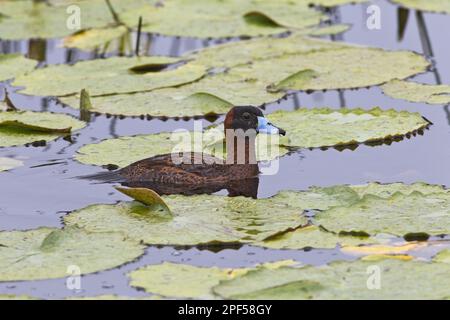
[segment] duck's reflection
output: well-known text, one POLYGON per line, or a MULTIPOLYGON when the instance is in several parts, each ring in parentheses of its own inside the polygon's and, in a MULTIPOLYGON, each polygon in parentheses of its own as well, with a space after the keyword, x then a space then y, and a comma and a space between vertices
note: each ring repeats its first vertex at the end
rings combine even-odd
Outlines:
POLYGON ((238 196, 242 196, 254 198, 256 199, 258 194, 259 181, 259 177, 255 177, 246 179, 229 181, 220 183, 214 182, 208 183, 201 185, 177 185, 163 184, 147 181, 123 182, 121 185, 134 188, 146 188, 151 189, 161 195, 181 194, 184 195, 210 194, 218 192, 222 190, 227 190, 229 196, 233 197, 238 196))

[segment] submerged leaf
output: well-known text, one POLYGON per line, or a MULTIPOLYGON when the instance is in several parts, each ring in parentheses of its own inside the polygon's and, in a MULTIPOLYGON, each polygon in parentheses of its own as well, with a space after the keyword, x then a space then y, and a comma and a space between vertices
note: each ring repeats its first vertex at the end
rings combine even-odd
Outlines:
POLYGON ((26 58, 21 55, 17 54, 3 54, 5 55, 0 54, 0 81, 11 79, 24 74, 33 70, 36 66, 38 62, 34 60, 26 58))
POLYGON ((18 111, 9 111, 7 112, 0 112, 0 147, 20 145, 26 144, 38 141, 46 141, 53 140, 60 136, 69 134, 84 127, 85 123, 67 115, 44 112, 18 111))
POLYGON ((389 96, 396 99, 401 99, 413 102, 421 103, 436 104, 450 104, 450 85, 434 85, 422 84, 414 82, 397 80, 394 80, 386 84, 381 87, 384 93, 389 96))
POLYGON ((385 259, 374 261, 350 261, 334 262, 329 265, 320 267, 310 266, 302 268, 294 268, 284 267, 272 270, 261 268, 231 280, 222 282, 214 288, 213 292, 226 299, 343 299, 368 299, 372 300, 383 299, 444 299, 450 295, 450 289, 447 275, 450 270, 450 266, 443 263, 430 263, 414 261, 404 261, 397 259, 385 259), (369 276, 376 273, 380 275, 380 282, 371 282, 374 278, 369 276))
POLYGON ((89 90, 91 96, 146 91, 188 83, 198 79, 204 75, 205 68, 197 65, 187 64, 179 66, 175 69, 139 74, 129 70, 134 67, 145 64, 160 65, 165 66, 179 61, 180 59, 160 56, 153 57, 114 57, 106 59, 99 59, 79 62, 74 65, 55 65, 36 70, 24 76, 17 77, 13 85, 26 87, 21 92, 27 94, 45 96, 64 96, 78 93, 83 89, 89 90))
POLYGON ((79 269, 68 272, 75 272, 79 271, 83 274, 87 274, 116 267, 132 260, 143 254, 143 247, 137 243, 126 239, 123 235, 116 233, 91 233, 76 228, 54 229, 42 228, 28 231, 6 231, 0 232, 0 276, 0 281, 14 281, 59 278, 66 277, 70 266, 74 266, 79 269))

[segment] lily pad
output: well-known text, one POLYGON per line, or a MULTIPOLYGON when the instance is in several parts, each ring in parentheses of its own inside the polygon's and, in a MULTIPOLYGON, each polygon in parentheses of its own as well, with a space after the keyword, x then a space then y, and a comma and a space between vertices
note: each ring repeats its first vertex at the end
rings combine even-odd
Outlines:
POLYGON ((0 275, 0 281, 13 281, 47 279, 65 277, 69 275, 68 266, 77 266, 82 274, 87 274, 113 268, 135 259, 144 253, 144 247, 118 233, 91 233, 76 228, 54 229, 43 228, 29 231, 8 231, 0 232, 0 267, 2 271, 0 275))
POLYGON ((127 28, 123 26, 118 26, 118 27, 83 30, 70 36, 65 38, 63 43, 64 47, 71 48, 75 48, 86 51, 90 51, 100 47, 106 46, 111 42, 118 39, 123 36, 128 32, 127 28))
POLYGON ((26 58, 19 54, 0 54, 0 81, 11 79, 29 72, 35 68, 38 62, 34 60, 26 58))
MULTIPOLYGON (((342 109, 338 110, 326 109, 301 109, 294 111, 278 111, 267 116, 269 120, 287 131, 287 136, 282 138, 260 134, 257 139, 257 160, 268 160, 276 158, 288 152, 283 146, 310 148, 344 145, 383 140, 405 135, 428 126, 429 122, 416 113, 402 112, 391 110, 384 111, 377 108, 368 111, 360 109, 342 109), (279 149, 276 144, 282 145, 279 149)), ((126 137, 105 140, 97 144, 86 145, 79 149, 75 159, 86 164, 103 165, 112 164, 123 167, 142 159, 157 155, 185 151, 191 151, 196 148, 223 158, 222 142, 224 137, 222 126, 217 127, 206 131, 200 139, 193 141, 194 134, 186 132, 164 133, 126 137), (216 149, 218 143, 220 148, 216 149), (122 152, 127 149, 127 153, 122 152)))
POLYGON ((66 225, 78 226, 92 232, 120 232, 135 240, 154 245, 193 245, 217 243, 234 243, 241 242, 246 243, 258 240, 262 240, 271 235, 292 228, 298 227, 307 222, 301 215, 303 211, 301 202, 293 201, 289 204, 276 196, 271 198, 258 200, 242 197, 231 198, 226 196, 210 195, 186 196, 174 195, 162 197, 172 212, 171 216, 137 202, 123 202, 113 205, 95 205, 73 212, 64 218, 66 225))
POLYGON ((0 112, 0 147, 22 145, 39 141, 48 141, 53 140, 61 136, 68 135, 72 132, 80 129, 84 127, 85 123, 67 115, 44 112, 17 111, 0 112))
MULTIPOLYGON (((225 74, 220 74, 213 76, 207 77, 199 81, 180 86, 176 88, 167 88, 132 94, 112 95, 92 98, 93 110, 101 113, 131 116, 146 115, 158 117, 171 117, 200 116, 227 113, 233 105, 259 105, 280 99, 284 94, 267 92, 264 83, 250 82, 238 77, 231 77, 225 74)), ((62 103, 78 109, 79 101, 78 96, 59 98, 62 103)))
POLYGON ((430 194, 423 194, 416 191, 408 195, 397 193, 388 198, 382 198, 371 195, 364 196, 361 201, 349 206, 335 207, 319 213, 315 218, 315 222, 323 227, 327 230, 337 233, 361 233, 369 235, 375 235, 380 233, 400 236, 411 237, 421 235, 421 238, 433 235, 450 234, 450 192, 445 192, 430 194))
POLYGON ((422 84, 414 82, 397 80, 392 80, 394 81, 389 82, 381 87, 384 93, 389 96, 396 99, 401 99, 413 102, 421 103, 436 104, 450 104, 450 86, 446 85, 434 85, 422 84))
POLYGON ((414 261, 404 261, 396 259, 385 259, 376 261, 334 262, 327 266, 317 267, 292 268, 286 267, 274 269, 267 269, 261 268, 231 280, 225 281, 213 288, 213 292, 226 299, 346 299, 443 299, 448 297, 450 293, 447 279, 447 275, 450 270, 450 266, 443 263, 430 263, 414 261), (378 285, 370 282, 374 273, 380 271, 380 287, 375 287, 371 290, 369 285, 378 285))
POLYGON ((120 15, 120 19, 130 27, 136 27, 139 15, 143 17, 143 31, 174 36, 182 36, 204 38, 215 38, 279 34, 291 28, 299 29, 318 24, 327 17, 323 14, 309 7, 309 1, 302 0, 284 1, 250 1, 246 0, 242 1, 232 0, 227 1, 211 0, 194 1, 190 0, 175 0, 166 3, 162 6, 154 6, 149 4, 135 10, 131 10, 120 15))
POLYGON ((247 268, 235 268, 199 267, 182 264, 169 263, 167 262, 157 265, 152 265, 141 268, 132 272, 128 275, 131 280, 130 285, 136 287, 142 288, 147 292, 157 294, 166 297, 178 298, 213 299, 215 298, 211 291, 212 287, 216 286, 222 281, 230 280, 238 277, 252 270, 259 268, 265 268, 272 269, 295 264, 293 261, 287 260, 274 263, 269 263, 247 268))
POLYGON ((423 0, 391 0, 391 1, 404 7, 410 8, 422 11, 426 11, 439 13, 443 13, 450 14, 450 0, 435 0, 431 1, 423 0))
POLYGON ((379 242, 374 238, 369 238, 349 236, 341 236, 321 230, 318 226, 309 226, 307 227, 301 228, 271 237, 261 242, 255 243, 255 245, 275 249, 292 249, 294 250, 311 248, 332 249, 336 248, 338 246, 358 246, 364 244, 375 244, 379 242))
POLYGON ((163 211, 168 214, 172 214, 171 213, 170 209, 161 197, 157 193, 150 189, 142 188, 127 188, 115 187, 115 189, 124 194, 148 206, 155 207, 151 209, 159 210, 163 211))
POLYGON ((64 96, 78 93, 83 89, 87 89, 92 96, 100 95, 146 91, 179 85, 197 80, 205 74, 205 68, 197 65, 187 64, 179 66, 174 69, 166 70, 164 69, 180 60, 176 58, 157 56, 153 57, 116 57, 79 62, 74 65, 55 65, 33 71, 26 75, 16 78, 13 85, 26 87, 19 92, 30 95, 49 96, 64 96), (120 77, 121 81, 117 81, 120 77))
POLYGON ((22 161, 11 158, 8 158, 0 157, 0 172, 3 171, 7 171, 11 169, 19 167, 23 165, 23 163, 22 161))

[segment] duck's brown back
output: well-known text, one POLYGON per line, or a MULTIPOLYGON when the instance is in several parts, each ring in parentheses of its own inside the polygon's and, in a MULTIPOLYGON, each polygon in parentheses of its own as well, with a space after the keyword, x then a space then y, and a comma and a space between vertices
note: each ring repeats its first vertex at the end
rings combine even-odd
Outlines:
POLYGON ((199 185, 207 183, 228 181, 245 179, 257 176, 259 172, 258 164, 222 164, 222 160, 207 154, 193 152, 184 154, 183 161, 177 161, 178 154, 165 154, 138 161, 120 170, 118 173, 123 179, 129 182, 138 181, 145 181, 165 184, 184 185, 199 185))

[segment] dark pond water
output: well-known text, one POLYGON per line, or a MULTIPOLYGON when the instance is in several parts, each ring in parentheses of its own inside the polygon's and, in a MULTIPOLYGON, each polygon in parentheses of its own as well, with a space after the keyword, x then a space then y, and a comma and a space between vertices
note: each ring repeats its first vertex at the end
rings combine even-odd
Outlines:
MULTIPOLYGON (((338 184, 359 184, 372 181, 409 183, 420 181, 435 184, 450 185, 450 113, 448 107, 416 104, 392 99, 383 95, 378 87, 358 90, 318 92, 313 94, 299 93, 279 103, 267 106, 268 113, 278 109, 308 108, 322 106, 337 108, 344 106, 371 108, 376 106, 419 112, 434 124, 424 134, 387 145, 372 147, 363 145, 354 150, 303 150, 284 157, 280 161, 280 169, 277 175, 261 177, 257 197, 268 197, 284 189, 302 190, 312 186, 326 186, 338 184)), ((73 160, 73 154, 83 145, 118 136, 161 132, 181 128, 192 129, 193 121, 123 119, 98 116, 93 118, 88 127, 73 136, 72 142, 60 139, 43 147, 20 147, 0 149, 0 157, 13 157, 25 160, 25 166, 0 175, 0 230, 22 230, 46 226, 61 226, 61 216, 70 211, 95 203, 113 203, 127 198, 112 190, 109 184, 92 184, 72 177, 99 172, 97 167, 82 165, 73 160)), ((0 283, 0 294, 26 294, 43 298, 60 298, 76 295, 90 296, 108 294, 139 296, 144 294, 130 287, 125 273, 144 265, 159 263, 163 261, 181 262, 205 266, 245 266, 260 262, 284 259, 294 259, 303 263, 318 265, 337 259, 355 259, 336 250, 287 251, 261 249, 248 246, 224 249, 217 252, 210 250, 149 247, 144 256, 133 262, 119 268, 82 277, 82 291, 73 292, 66 289, 65 279, 26 282, 0 283)), ((450 83, 450 47, 445 30, 450 30, 450 16, 423 13, 432 49, 431 53, 419 31, 423 29, 416 18, 416 12, 411 12, 403 40, 399 42, 397 34, 397 7, 385 1, 373 1, 381 7, 382 30, 367 30, 366 25, 366 4, 343 6, 333 12, 333 22, 353 23, 353 29, 341 36, 336 36, 333 40, 351 42, 394 50, 405 49, 427 54, 435 61, 435 70, 418 76, 413 79, 427 83, 450 83)), ((153 37, 150 54, 179 55, 185 51, 216 44, 210 41, 153 37)), ((63 107, 54 100, 11 93, 11 98, 18 107, 29 110, 45 110, 77 115, 77 111, 63 107)), ((66 63, 84 59, 93 59, 96 55, 60 48, 60 40, 51 40, 46 43, 46 57, 42 64, 66 63)), ((28 53, 29 42, 0 42, 0 52, 5 53, 17 52, 28 53)), ((416 254, 428 259, 437 248, 430 248, 416 254)), ((5 86, 9 92, 16 90, 5 83, 0 83, 0 93, 5 86)))

